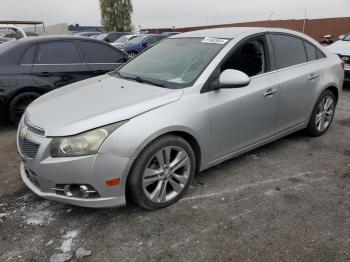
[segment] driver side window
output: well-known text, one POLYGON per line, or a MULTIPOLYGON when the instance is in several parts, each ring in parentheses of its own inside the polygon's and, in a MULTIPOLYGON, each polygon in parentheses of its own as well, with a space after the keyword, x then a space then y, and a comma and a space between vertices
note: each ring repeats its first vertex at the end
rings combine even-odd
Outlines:
POLYGON ((263 39, 257 38, 253 38, 255 39, 249 40, 238 47, 234 52, 226 61, 221 67, 221 72, 227 69, 233 69, 241 71, 251 77, 264 73, 268 71, 267 60, 266 61, 267 54, 266 50, 265 43, 263 39))

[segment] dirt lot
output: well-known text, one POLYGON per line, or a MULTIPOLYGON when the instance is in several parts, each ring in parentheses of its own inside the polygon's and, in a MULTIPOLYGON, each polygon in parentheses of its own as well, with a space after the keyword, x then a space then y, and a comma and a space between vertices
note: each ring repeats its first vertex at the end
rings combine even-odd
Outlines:
POLYGON ((0 135, 0 261, 47 261, 62 258, 62 253, 68 259, 78 248, 82 247, 92 252, 85 261, 328 261, 350 261, 350 88, 346 87, 338 107, 335 119, 328 133, 319 138, 310 138, 301 133, 295 134, 237 158, 197 175, 192 186, 184 198, 173 206, 157 211, 146 211, 131 204, 124 208, 95 210, 70 206, 40 199, 26 189, 21 182, 18 170, 19 160, 16 152, 15 139, 16 132, 12 127, 1 125, 0 135))

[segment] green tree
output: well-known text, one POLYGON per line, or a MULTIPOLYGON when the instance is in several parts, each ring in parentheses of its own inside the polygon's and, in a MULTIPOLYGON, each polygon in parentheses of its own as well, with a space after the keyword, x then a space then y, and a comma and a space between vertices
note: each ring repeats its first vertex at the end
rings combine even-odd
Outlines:
POLYGON ((102 24, 106 31, 132 31, 133 27, 132 26, 131 15, 132 17, 133 8, 131 0, 100 0, 101 20, 102 24))

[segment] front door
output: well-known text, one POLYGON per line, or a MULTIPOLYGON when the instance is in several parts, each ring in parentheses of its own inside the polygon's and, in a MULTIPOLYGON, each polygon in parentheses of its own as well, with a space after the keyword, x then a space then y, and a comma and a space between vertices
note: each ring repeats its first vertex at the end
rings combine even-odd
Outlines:
POLYGON ((273 135, 275 131, 276 121, 277 118, 279 81, 270 70, 268 50, 266 46, 265 36, 260 37, 247 40, 238 47, 221 66, 218 75, 223 71, 227 69, 235 69, 244 72, 251 77, 251 82, 248 86, 240 88, 227 88, 210 92, 210 118, 211 122, 210 161, 214 161, 253 145, 273 135))

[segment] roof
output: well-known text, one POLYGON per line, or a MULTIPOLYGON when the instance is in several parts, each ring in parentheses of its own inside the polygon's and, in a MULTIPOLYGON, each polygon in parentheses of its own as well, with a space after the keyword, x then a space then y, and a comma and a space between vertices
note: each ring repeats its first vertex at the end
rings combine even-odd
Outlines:
POLYGON ((24 38, 17 40, 16 41, 17 44, 39 43, 45 41, 49 41, 66 40, 84 40, 99 41, 93 38, 89 38, 80 36, 70 36, 66 35, 68 36, 40 36, 24 38))
POLYGON ((296 34, 300 34, 298 32, 286 29, 276 28, 251 27, 250 27, 233 27, 229 28, 222 28, 210 29, 187 32, 179 35, 171 36, 171 38, 194 37, 206 37, 225 38, 232 39, 243 33, 247 33, 251 34, 265 32, 283 32, 296 34))

